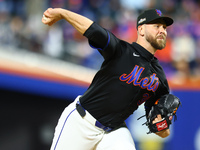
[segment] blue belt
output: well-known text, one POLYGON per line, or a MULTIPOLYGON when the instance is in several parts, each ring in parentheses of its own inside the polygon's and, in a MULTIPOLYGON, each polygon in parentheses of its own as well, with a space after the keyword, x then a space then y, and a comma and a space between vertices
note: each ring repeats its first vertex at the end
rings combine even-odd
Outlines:
MULTIPOLYGON (((115 128, 108 127, 103 125, 98 121, 96 119, 95 126, 100 128, 107 132, 109 132, 113 130, 115 128)), ((80 102, 77 102, 76 107, 77 110, 80 115, 80 116, 84 117, 86 114, 86 110, 81 106, 80 102)))

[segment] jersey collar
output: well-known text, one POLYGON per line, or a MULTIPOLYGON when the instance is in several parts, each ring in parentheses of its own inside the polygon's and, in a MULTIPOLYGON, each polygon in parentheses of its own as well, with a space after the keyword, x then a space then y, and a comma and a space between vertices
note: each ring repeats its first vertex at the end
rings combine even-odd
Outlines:
POLYGON ((146 61, 150 61, 149 62, 155 59, 154 55, 152 54, 143 47, 135 42, 132 43, 133 47, 135 47, 137 52, 143 57, 148 60, 146 61))

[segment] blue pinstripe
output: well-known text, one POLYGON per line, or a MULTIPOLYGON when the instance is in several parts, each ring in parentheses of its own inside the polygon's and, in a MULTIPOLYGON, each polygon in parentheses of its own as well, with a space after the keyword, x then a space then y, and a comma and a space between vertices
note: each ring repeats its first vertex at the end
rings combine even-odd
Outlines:
POLYGON ((75 108, 76 109, 72 110, 65 120, 65 121, 62 128, 56 143, 54 149, 55 150, 56 150, 57 145, 59 141, 61 135, 65 125, 67 121, 67 120, 71 114, 73 112, 77 109, 75 108))

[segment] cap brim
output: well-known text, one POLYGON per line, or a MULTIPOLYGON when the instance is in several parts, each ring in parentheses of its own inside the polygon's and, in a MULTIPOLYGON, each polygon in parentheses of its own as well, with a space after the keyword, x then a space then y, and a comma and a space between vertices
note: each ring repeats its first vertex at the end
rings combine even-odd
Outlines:
POLYGON ((173 19, 169 17, 162 17, 160 18, 164 18, 163 19, 165 22, 167 26, 168 26, 172 25, 174 21, 173 20, 173 19))
POLYGON ((158 20, 163 20, 165 22, 166 26, 168 26, 172 25, 174 21, 173 20, 172 18, 168 17, 159 17, 157 18, 149 21, 145 24, 150 24, 155 23, 160 21, 158 20))

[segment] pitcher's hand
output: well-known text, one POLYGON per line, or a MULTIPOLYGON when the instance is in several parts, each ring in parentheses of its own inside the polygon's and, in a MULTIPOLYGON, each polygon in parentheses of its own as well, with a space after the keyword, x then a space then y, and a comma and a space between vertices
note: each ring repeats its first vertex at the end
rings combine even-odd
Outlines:
POLYGON ((43 14, 42 21, 43 23, 50 26, 57 22, 58 21, 62 19, 63 19, 60 12, 62 10, 59 8, 53 8, 55 9, 51 8, 48 8, 43 14))

